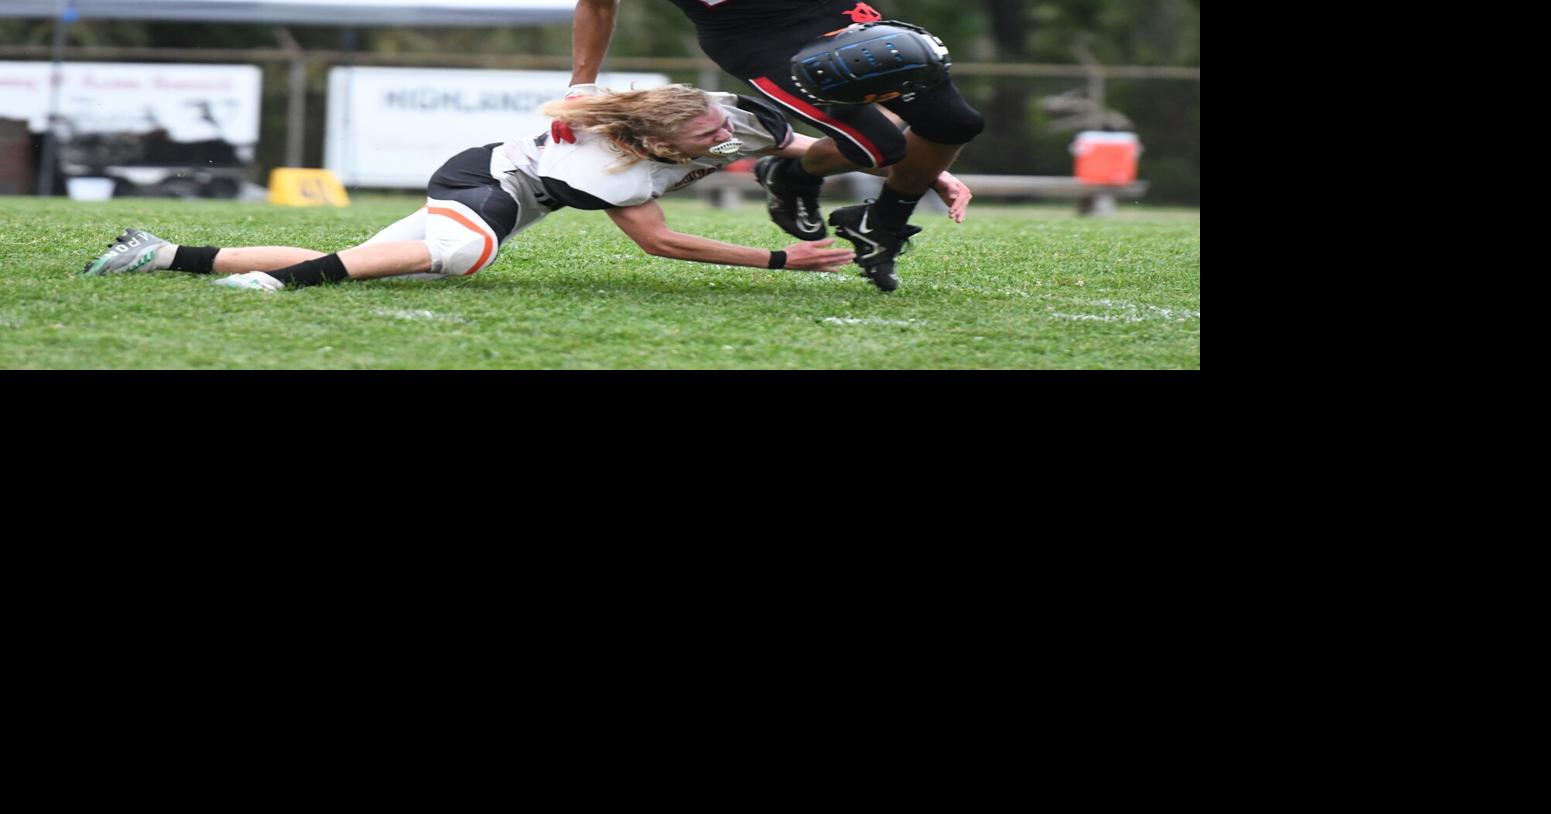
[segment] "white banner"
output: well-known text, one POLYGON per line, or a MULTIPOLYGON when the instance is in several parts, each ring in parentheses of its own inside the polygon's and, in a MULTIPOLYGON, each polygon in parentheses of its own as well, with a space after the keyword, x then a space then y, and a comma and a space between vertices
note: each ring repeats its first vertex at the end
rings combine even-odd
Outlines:
MULTIPOLYGON (((547 130, 551 121, 537 112, 544 103, 564 97, 571 74, 559 71, 505 71, 369 67, 331 69, 329 77, 328 119, 325 141, 325 166, 349 186, 422 189, 436 169, 452 156, 468 148, 501 141, 529 138, 547 130)), ((615 73, 601 75, 598 82, 617 89, 658 87, 669 82, 663 74, 615 73)))
MULTIPOLYGON (((259 22, 271 24, 313 23, 323 25, 391 25, 460 26, 569 24, 576 0, 69 0, 74 11, 80 20, 105 19, 155 19, 224 22, 259 22)), ((54 17, 60 9, 58 0, 0 0, 0 17, 54 17)))
MULTIPOLYGON (((173 142, 189 142, 223 139, 239 148, 244 158, 249 158, 259 136, 262 76, 259 67, 248 65, 168 65, 121 63, 64 63, 61 68, 57 111, 62 120, 61 134, 120 132, 143 133, 164 128, 173 142)), ((51 62, 0 62, 0 117, 27 119, 33 132, 42 132, 46 126, 50 97, 51 62)))

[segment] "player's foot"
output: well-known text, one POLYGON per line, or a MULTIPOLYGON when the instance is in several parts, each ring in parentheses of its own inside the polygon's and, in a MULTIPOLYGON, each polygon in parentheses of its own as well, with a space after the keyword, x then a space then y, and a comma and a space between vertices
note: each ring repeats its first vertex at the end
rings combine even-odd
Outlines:
POLYGON ((777 171, 785 161, 797 160, 773 157, 761 158, 755 165, 754 172, 756 180, 767 193, 767 205, 772 221, 788 233, 802 240, 809 241, 822 239, 827 233, 818 201, 818 197, 822 184, 810 186, 797 186, 779 179, 777 171))
POLYGON ((237 289, 276 292, 284 289, 284 284, 273 276, 261 271, 252 271, 245 273, 237 274, 213 280, 213 285, 237 289))
POLYGON ((828 220, 838 234, 856 245, 856 263, 863 268, 862 274, 881 290, 887 292, 897 289, 900 281, 895 268, 895 259, 907 249, 911 237, 921 232, 921 228, 907 224, 896 233, 870 222, 870 208, 872 201, 861 204, 841 208, 832 212, 828 220))
POLYGON ((85 265, 82 271, 82 275, 93 276, 105 274, 154 271, 158 247, 170 245, 164 240, 143 230, 130 228, 125 230, 109 246, 107 251, 85 265))

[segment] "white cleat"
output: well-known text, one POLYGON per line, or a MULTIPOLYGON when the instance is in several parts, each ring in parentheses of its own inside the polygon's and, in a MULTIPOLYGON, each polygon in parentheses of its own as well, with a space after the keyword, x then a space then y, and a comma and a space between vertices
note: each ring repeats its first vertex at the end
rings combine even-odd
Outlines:
POLYGON ((250 271, 250 272, 228 276, 213 281, 213 285, 237 289, 276 292, 283 289, 284 285, 281 281, 262 271, 250 271))

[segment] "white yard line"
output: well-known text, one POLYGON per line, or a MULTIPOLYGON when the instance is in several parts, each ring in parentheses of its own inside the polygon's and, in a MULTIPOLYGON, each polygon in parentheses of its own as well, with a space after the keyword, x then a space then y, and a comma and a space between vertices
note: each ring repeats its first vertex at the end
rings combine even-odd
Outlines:
POLYGON ((1086 301, 1082 304, 1099 306, 1118 312, 1105 314, 1069 313, 1051 311, 1047 315, 1053 318, 1080 321, 1124 322, 1130 323, 1146 321, 1165 321, 1182 322, 1201 318, 1201 311, 1195 310, 1165 308, 1146 304, 1140 305, 1133 303, 1104 299, 1086 301))
POLYGON ((377 315, 405 320, 423 320, 465 323, 468 321, 460 316, 439 314, 428 310, 406 310, 376 309, 372 312, 377 315))
POLYGON ((872 325, 912 327, 926 324, 913 319, 907 320, 893 320, 873 318, 826 317, 821 320, 824 324, 845 325, 872 325))

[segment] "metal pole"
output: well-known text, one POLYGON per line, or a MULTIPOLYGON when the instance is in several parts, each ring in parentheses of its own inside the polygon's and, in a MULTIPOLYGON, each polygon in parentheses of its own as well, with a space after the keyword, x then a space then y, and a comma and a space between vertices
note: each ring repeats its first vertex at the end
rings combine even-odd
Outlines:
POLYGON ((286 166, 293 167, 304 167, 305 120, 306 98, 306 64, 303 58, 295 58, 290 65, 290 92, 288 110, 286 166))
POLYGON ((69 0, 56 0, 55 26, 52 50, 52 66, 50 76, 49 100, 46 114, 44 135, 39 173, 38 192, 39 196, 51 196, 53 192, 57 147, 55 132, 55 121, 58 116, 59 88, 62 81, 62 65, 68 25, 78 17, 69 0))
POLYGON ((1106 122, 1106 108, 1105 77, 1098 69, 1088 75, 1088 95, 1092 104, 1089 130, 1104 130, 1106 122))
POLYGON ((1073 48, 1075 54, 1083 65, 1087 82, 1087 95, 1090 105, 1088 113, 1087 130, 1103 130, 1106 118, 1105 101, 1105 82, 1104 69, 1092 52, 1088 44, 1088 35, 1085 33, 1078 36, 1073 48))
POLYGON ((355 86, 357 79, 355 72, 355 53, 358 42, 358 33, 356 29, 347 27, 342 29, 340 38, 341 48, 344 52, 346 73, 349 78, 345 84, 341 140, 342 166, 338 169, 343 176, 342 183, 351 184, 355 177, 355 169, 356 153, 353 142, 353 122, 352 109, 355 86))
POLYGON ((306 70, 305 53, 287 27, 277 27, 275 33, 283 48, 291 54, 289 76, 289 95, 287 117, 287 133, 285 167, 302 167, 304 162, 306 96, 306 70))

